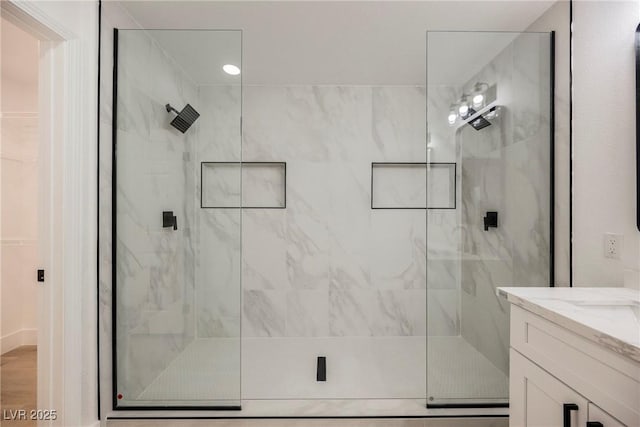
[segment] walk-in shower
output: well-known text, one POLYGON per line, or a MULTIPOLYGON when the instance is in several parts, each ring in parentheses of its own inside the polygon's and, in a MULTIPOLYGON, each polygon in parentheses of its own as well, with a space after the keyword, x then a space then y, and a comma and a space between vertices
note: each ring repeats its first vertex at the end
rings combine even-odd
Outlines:
POLYGON ((112 314, 113 376, 110 403, 116 411, 162 410, 206 410, 229 417, 308 416, 426 415, 435 407, 504 407, 508 397, 508 311, 495 292, 496 286, 539 286, 553 283, 551 194, 553 134, 551 33, 429 32, 419 40, 427 67, 416 84, 353 84, 271 81, 243 64, 242 31, 118 29, 114 36, 113 193, 112 314), (231 76, 222 68, 235 63, 242 72, 231 76))
POLYGON ((113 255, 114 375, 113 394, 114 406, 120 408, 207 408, 224 409, 240 407, 240 204, 233 199, 240 194, 241 145, 240 140, 240 77, 227 75, 222 68, 226 60, 241 64, 241 33, 237 31, 116 30, 114 34, 115 91, 114 96, 114 165, 113 169, 114 235, 113 255), (231 202, 224 210, 200 208, 201 192, 231 202), (211 168, 211 175, 201 176, 201 164, 211 160, 231 162, 239 168, 211 168), (170 105, 186 105, 180 112, 170 105))

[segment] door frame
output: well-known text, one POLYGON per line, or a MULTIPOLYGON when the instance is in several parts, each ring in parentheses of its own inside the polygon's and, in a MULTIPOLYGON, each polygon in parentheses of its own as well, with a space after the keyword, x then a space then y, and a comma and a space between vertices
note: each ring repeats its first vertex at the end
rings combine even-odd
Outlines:
POLYGON ((70 4, 15 0, 2 0, 0 4, 3 17, 40 40, 39 69, 39 120, 38 199, 39 257, 40 267, 46 270, 45 282, 38 290, 38 314, 37 409, 56 411, 55 419, 38 420, 38 426, 92 425, 97 423, 97 403, 96 292, 96 286, 92 286, 96 276, 97 230, 96 152, 97 118, 96 104, 97 85, 94 80, 93 91, 87 91, 89 82, 97 74, 97 60, 91 70, 91 22, 85 28, 78 25, 81 20, 89 18, 91 4, 95 3, 97 16, 98 3, 91 1, 76 13, 69 13, 70 4))

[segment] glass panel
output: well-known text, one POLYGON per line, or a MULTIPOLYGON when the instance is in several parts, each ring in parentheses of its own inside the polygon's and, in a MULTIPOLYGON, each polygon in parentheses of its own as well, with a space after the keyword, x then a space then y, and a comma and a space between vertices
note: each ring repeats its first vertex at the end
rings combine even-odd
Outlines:
POLYGON ((241 68, 241 31, 119 30, 116 43, 117 89, 115 146, 114 190, 116 246, 114 250, 115 384, 114 397, 117 408, 172 407, 232 407, 240 404, 240 300, 241 224, 239 200, 241 192, 241 76, 225 73, 222 67, 228 64, 241 68), (206 184, 219 188, 202 188, 201 163, 226 162, 237 165, 237 173, 223 174, 224 179, 210 180, 206 184), (220 208, 202 208, 202 194, 214 194, 220 208))
POLYGON ((432 209, 428 211, 427 243, 428 319, 428 402, 430 406, 449 405, 506 404, 508 397, 508 377, 509 315, 507 302, 495 295, 498 286, 548 286, 551 282, 551 155, 553 144, 551 133, 551 33, 429 32, 427 36, 428 127, 429 131, 428 162, 457 162, 456 210, 432 209))

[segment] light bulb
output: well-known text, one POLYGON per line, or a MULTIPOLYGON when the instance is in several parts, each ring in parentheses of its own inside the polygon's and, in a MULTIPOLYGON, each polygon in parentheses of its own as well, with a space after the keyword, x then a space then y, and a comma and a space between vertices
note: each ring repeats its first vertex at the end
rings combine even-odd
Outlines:
POLYGON ((241 71, 240 72, 240 68, 235 65, 231 64, 226 64, 222 67, 223 69, 223 71, 230 75, 239 75, 241 71))
POLYGON ((469 111, 469 107, 468 104, 464 103, 462 103, 459 107, 458 112, 461 117, 466 117, 469 111))
POLYGON ((463 94, 460 99, 460 103, 458 109, 459 116, 464 119, 468 115, 469 111, 469 97, 467 94, 463 94))
POLYGON ((483 106, 484 96, 484 95, 480 93, 473 96, 472 100, 474 108, 479 108, 483 106))
POLYGON ((480 82, 476 82, 473 89, 472 94, 473 95, 472 99, 472 103, 474 108, 478 109, 484 106, 485 98, 485 92, 488 87, 487 83, 480 82))
POLYGON ((458 105, 454 103, 453 102, 450 106, 448 117, 448 122, 450 126, 452 126, 456 123, 458 116, 457 109, 458 111, 458 105))

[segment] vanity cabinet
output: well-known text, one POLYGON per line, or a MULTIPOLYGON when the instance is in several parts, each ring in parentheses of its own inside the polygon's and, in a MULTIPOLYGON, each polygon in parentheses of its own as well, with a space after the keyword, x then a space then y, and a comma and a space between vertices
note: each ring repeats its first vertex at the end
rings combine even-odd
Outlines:
POLYGON ((510 426, 543 427, 561 426, 574 427, 580 426, 595 427, 625 427, 623 424, 565 384, 516 351, 511 348, 510 353, 511 363, 510 426))
POLYGON ((640 427, 640 364, 611 347, 591 341, 538 315, 512 304, 511 309, 510 390, 510 427, 640 427))

